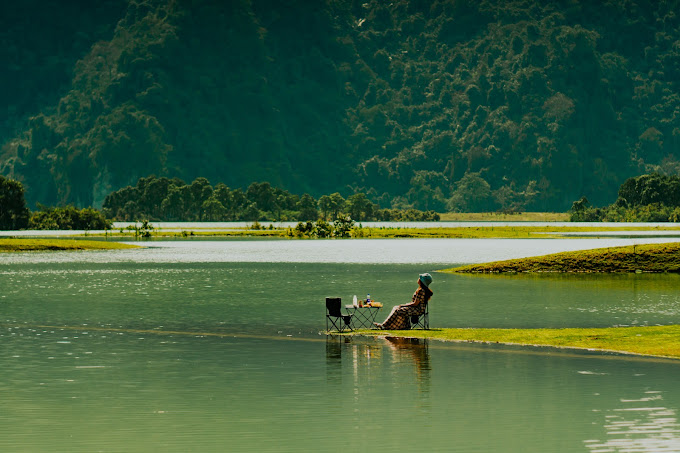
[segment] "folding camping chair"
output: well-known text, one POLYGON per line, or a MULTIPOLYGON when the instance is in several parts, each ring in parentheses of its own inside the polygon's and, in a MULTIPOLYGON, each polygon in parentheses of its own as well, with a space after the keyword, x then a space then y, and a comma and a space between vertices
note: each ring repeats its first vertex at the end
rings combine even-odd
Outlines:
POLYGON ((353 330, 351 326, 352 314, 342 314, 341 309, 341 298, 326 298, 326 323, 327 331, 330 331, 329 325, 332 325, 335 330, 342 333, 345 329, 353 330))
POLYGON ((429 330, 429 304, 426 303, 424 312, 418 315, 411 315, 411 320, 410 318, 412 329, 418 328, 426 330, 429 330))

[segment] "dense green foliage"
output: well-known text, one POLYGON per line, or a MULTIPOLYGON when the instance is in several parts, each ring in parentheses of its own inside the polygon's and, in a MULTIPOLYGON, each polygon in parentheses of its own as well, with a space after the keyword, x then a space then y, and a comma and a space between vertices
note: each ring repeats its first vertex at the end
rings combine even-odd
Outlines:
POLYGON ((267 182, 251 183, 245 192, 239 188, 232 189, 221 182, 213 187, 207 179, 201 177, 188 184, 177 178, 173 179, 150 176, 138 179, 136 186, 129 186, 109 194, 104 201, 103 211, 106 216, 117 220, 132 221, 142 219, 173 221, 247 221, 265 220, 288 221, 313 221, 318 219, 331 220, 348 217, 357 220, 439 220, 439 215, 432 211, 424 212, 416 210, 379 209, 362 193, 356 193, 345 199, 338 192, 322 196, 318 201, 308 194, 299 196, 282 189, 273 187, 267 182))
POLYGON ((1 130, 0 172, 23 182, 32 202, 101 206, 106 195, 150 174, 194 180, 200 175, 238 189, 256 180, 315 197, 336 192, 346 197, 362 192, 381 208, 412 208, 441 211, 520 210, 567 210, 571 201, 584 194, 598 205, 610 200, 627 177, 649 171, 676 173, 680 165, 680 86, 680 18, 677 0, 549 0, 538 2, 519 0, 330 0, 309 1, 233 0, 141 0, 85 2, 70 0, 46 9, 34 7, 2 18, 5 47, 11 55, 5 86, 26 88, 9 91, 7 127, 1 130), (74 60, 72 81, 64 86, 65 76, 74 60))
POLYGON ((322 219, 315 222, 299 222, 294 229, 288 229, 287 235, 291 237, 297 237, 301 238, 305 237, 314 238, 346 238, 350 237, 355 225, 354 221, 348 218, 337 218, 334 222, 330 223, 322 219))
POLYGON ((680 222, 680 176, 675 175, 669 176, 653 173, 627 179, 620 187, 617 200, 612 204, 603 208, 598 208, 591 206, 587 198, 583 197, 573 203, 570 212, 570 221, 650 222, 680 222))
POLYGON ((101 230, 112 228, 112 223, 99 211, 90 207, 88 208, 78 209, 70 205, 65 207, 46 207, 39 204, 39 210, 31 214, 29 225, 29 229, 42 230, 101 230))
POLYGON ((0 230, 16 230, 26 228, 29 220, 29 211, 26 205, 23 186, 20 182, 0 176, 0 230))
POLYGON ((3 143, 25 125, 25 120, 44 109, 51 110, 58 102, 60 97, 69 90, 74 67, 77 61, 87 55, 94 42, 105 39, 110 39, 117 22, 127 7, 127 0, 62 0, 56 1, 34 0, 0 2, 0 82, 4 88, 0 92, 0 137, 3 143))

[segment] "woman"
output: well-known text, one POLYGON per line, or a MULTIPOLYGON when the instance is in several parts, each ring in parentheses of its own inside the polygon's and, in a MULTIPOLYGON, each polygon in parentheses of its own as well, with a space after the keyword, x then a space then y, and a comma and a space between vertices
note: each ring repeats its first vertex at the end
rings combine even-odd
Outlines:
POLYGON ((383 323, 374 323, 376 327, 385 330, 402 330, 411 328, 411 323, 410 319, 412 315, 419 315, 425 312, 427 304, 433 293, 429 288, 432 281, 430 273, 420 274, 418 281, 419 286, 413 295, 411 303, 395 306, 387 318, 383 323))

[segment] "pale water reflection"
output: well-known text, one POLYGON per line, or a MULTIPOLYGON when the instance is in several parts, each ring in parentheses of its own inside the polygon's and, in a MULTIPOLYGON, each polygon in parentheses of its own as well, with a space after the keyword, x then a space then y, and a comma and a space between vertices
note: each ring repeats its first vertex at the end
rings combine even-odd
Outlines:
POLYGON ((63 263, 74 262, 97 263, 129 262, 144 263, 204 263, 209 262, 310 263, 405 264, 436 264, 443 265, 466 264, 525 257, 567 251, 648 243, 665 243, 678 241, 666 238, 625 239, 621 238, 595 239, 455 239, 430 238, 411 239, 401 239, 303 240, 275 239, 242 239, 133 242, 148 248, 135 250, 72 252, 42 252, 19 254, 8 254, 1 257, 3 263, 63 263))
POLYGON ((594 411, 602 414, 606 437, 599 439, 588 439, 583 442, 592 452, 675 452, 680 451, 680 425, 677 414, 677 409, 664 406, 663 395, 664 391, 648 390, 638 399, 620 399, 624 407, 602 410, 598 409, 594 411))
POLYGON ((676 410, 663 407, 634 408, 627 409, 613 409, 611 415, 606 416, 607 439, 602 443, 598 440, 588 440, 584 442, 592 451, 605 452, 625 451, 630 452, 677 452, 680 448, 680 426, 678 422, 676 410))

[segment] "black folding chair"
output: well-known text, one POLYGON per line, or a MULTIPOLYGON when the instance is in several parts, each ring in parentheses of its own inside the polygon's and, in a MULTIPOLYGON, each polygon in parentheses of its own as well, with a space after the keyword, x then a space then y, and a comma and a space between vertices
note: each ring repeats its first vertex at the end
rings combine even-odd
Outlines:
POLYGON ((352 330, 351 324, 352 314, 342 314, 341 309, 341 298, 326 298, 326 308, 327 312, 326 317, 326 323, 327 331, 331 331, 329 327, 331 324, 335 330, 339 332, 342 332, 347 329, 352 330))
POLYGON ((426 330, 429 330, 429 304, 426 304, 424 312, 418 315, 411 315, 411 328, 413 329, 418 328, 426 330))

